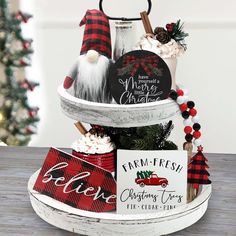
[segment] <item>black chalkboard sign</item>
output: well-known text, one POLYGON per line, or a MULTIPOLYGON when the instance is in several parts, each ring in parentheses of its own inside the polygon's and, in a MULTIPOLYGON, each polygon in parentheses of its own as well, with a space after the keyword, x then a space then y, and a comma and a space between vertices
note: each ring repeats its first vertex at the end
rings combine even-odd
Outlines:
POLYGON ((137 51, 132 51, 124 55, 115 63, 111 69, 109 76, 109 84, 111 93, 115 100, 119 104, 133 104, 144 103, 162 100, 167 98, 169 94, 171 87, 171 75, 168 67, 166 63, 157 55, 149 51, 143 50, 135 50, 137 51))

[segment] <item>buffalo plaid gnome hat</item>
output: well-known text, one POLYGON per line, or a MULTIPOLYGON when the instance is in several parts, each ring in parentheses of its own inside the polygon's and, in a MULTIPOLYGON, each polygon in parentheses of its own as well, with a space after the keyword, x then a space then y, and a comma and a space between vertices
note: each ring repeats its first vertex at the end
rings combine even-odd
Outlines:
POLYGON ((87 51, 91 50, 95 50, 96 51, 100 54, 105 56, 110 59, 111 57, 111 42, 110 29, 109 20, 107 16, 102 12, 98 10, 94 9, 95 10, 88 10, 83 18, 80 23, 80 27, 81 26, 85 25, 85 27, 82 45, 81 51, 80 53, 81 55, 87 53, 87 51))

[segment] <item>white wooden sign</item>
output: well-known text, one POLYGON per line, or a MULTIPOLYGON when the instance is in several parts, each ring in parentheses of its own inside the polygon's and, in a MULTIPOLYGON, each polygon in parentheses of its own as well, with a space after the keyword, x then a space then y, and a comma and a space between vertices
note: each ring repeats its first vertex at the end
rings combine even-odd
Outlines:
POLYGON ((117 213, 122 214, 135 214, 161 211, 164 210, 170 210, 186 203, 187 187, 187 151, 150 151, 118 150, 117 155, 117 213))

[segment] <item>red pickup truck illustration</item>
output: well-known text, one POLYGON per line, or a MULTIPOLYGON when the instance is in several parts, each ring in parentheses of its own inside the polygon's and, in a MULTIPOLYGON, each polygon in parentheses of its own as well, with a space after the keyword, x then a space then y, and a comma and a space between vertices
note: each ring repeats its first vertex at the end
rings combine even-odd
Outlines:
POLYGON ((147 178, 137 178, 135 179, 135 183, 140 185, 140 187, 144 187, 146 185, 157 185, 155 186, 159 185, 164 188, 168 185, 168 181, 167 179, 162 177, 158 177, 157 174, 152 174, 147 178))

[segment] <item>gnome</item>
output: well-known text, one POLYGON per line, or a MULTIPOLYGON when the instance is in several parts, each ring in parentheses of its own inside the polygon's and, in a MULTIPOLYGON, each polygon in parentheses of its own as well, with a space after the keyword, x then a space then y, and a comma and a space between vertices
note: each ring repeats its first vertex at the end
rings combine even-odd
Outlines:
POLYGON ((72 68, 70 72, 66 77, 63 85, 65 89, 69 89, 73 83, 74 87, 74 96, 78 98, 86 100, 95 102, 108 103, 111 101, 111 95, 108 88, 108 83, 107 81, 108 77, 109 69, 112 63, 111 56, 111 43, 110 28, 109 21, 106 15, 102 12, 98 10, 88 10, 80 23, 80 27, 81 26, 85 25, 82 47, 81 50, 80 55, 72 68))

